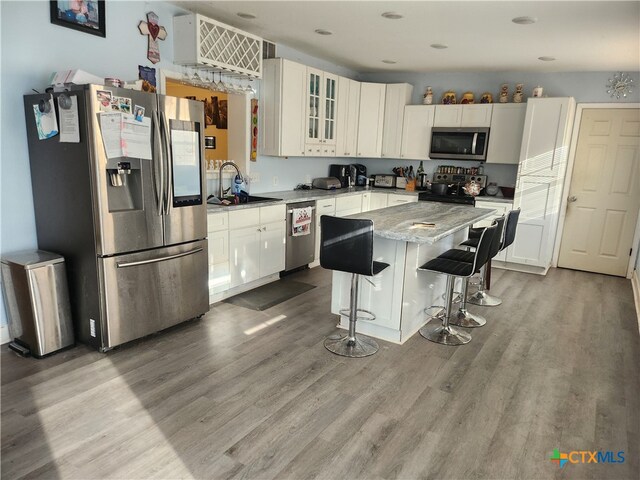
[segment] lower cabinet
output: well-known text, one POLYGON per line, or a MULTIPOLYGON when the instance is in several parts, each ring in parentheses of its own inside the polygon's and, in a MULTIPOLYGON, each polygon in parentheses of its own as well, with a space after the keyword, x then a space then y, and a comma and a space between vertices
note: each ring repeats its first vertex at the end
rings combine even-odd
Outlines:
POLYGON ((224 232, 220 230, 212 232, 210 223, 209 247, 210 294, 217 293, 255 281, 283 270, 285 265, 286 205, 272 205, 272 206, 243 209, 224 213, 228 218, 228 227, 224 232))
POLYGON ((363 212, 362 211, 362 194, 354 194, 356 195, 340 196, 336 198, 336 202, 335 215, 339 217, 343 217, 363 212))
POLYGON ((371 194, 369 206, 369 210, 375 210, 388 207, 388 194, 379 192, 371 192, 371 194))
POLYGON ((390 193, 392 194, 388 194, 388 199, 387 206, 391 207, 392 206, 409 203, 418 202, 418 194, 413 195, 401 194, 394 194, 390 193))
POLYGON ((321 215, 327 215, 334 216, 336 207, 336 198, 327 198, 329 199, 317 200, 316 203, 316 228, 315 233, 316 237, 315 242, 315 260, 309 267, 314 267, 319 265, 320 259, 321 219, 321 215))
MULTIPOLYGON (((474 228, 489 227, 495 218, 505 214, 512 209, 512 203, 502 202, 485 202, 476 200, 475 207, 480 208, 494 209, 497 212, 493 216, 483 220, 473 225, 474 228)), ((507 260, 507 254, 509 247, 496 255, 495 260, 506 262, 507 260)))
POLYGON ((230 288, 229 265, 229 239, 228 212, 220 212, 222 213, 208 214, 208 254, 209 276, 209 291, 210 295, 221 292, 230 288))

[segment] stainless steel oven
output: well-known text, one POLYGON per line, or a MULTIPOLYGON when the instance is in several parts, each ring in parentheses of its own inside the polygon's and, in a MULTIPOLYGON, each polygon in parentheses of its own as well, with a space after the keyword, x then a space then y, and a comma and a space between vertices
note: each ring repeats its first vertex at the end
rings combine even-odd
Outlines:
POLYGON ((468 127, 461 128, 439 127, 433 127, 432 134, 429 158, 434 159, 464 160, 485 161, 486 159, 489 137, 489 128, 483 127, 468 127))

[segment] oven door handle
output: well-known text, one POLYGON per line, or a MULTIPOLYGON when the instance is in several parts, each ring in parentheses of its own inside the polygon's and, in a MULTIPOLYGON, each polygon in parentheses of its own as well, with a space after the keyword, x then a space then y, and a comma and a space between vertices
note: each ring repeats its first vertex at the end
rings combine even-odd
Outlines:
POLYGON ((472 143, 472 155, 476 155, 476 150, 477 144, 478 132, 474 133, 472 143))

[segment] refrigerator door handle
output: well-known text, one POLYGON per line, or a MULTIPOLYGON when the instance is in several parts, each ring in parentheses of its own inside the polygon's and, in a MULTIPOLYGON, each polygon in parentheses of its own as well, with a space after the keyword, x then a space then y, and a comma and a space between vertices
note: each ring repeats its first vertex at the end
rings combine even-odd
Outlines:
POLYGON ((131 262, 120 263, 116 263, 117 268, 124 268, 143 265, 155 263, 186 256, 201 252, 204 249, 200 247, 189 251, 176 254, 159 257, 151 259, 131 262))
POLYGON ((163 215, 163 203, 164 181, 164 156, 159 115, 157 111, 153 111, 152 116, 152 120, 154 128, 154 151, 158 153, 158 159, 154 158, 153 165, 154 185, 156 196, 159 217, 163 215), (158 148, 156 148, 156 142, 158 142, 158 148))
POLYGON ((169 215, 169 206, 171 198, 172 174, 169 151, 170 153, 169 131, 168 124, 165 113, 161 111, 160 116, 163 131, 164 157, 164 167, 166 168, 164 198, 164 214, 169 215))

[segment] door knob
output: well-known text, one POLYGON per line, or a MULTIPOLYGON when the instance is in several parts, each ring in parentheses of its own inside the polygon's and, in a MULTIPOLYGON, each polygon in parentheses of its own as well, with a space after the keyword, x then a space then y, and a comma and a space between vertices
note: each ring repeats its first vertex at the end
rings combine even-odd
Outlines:
POLYGON ((570 196, 569 196, 567 200, 570 203, 576 202, 577 201, 577 197, 574 195, 570 196))

